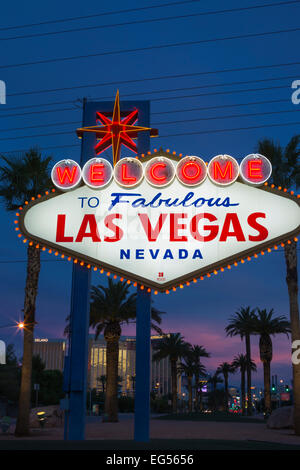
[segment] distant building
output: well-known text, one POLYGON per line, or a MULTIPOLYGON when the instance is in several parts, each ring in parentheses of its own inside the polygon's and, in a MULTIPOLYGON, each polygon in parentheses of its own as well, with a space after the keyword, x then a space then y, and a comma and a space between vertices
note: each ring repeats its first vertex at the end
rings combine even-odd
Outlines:
MULTIPOLYGON (((118 374, 120 378, 120 390, 122 394, 129 394, 134 392, 135 380, 135 337, 127 337, 121 336, 119 344, 118 374)), ((88 374, 88 383, 90 388, 100 390, 102 389, 101 376, 106 376, 106 343, 104 338, 102 335, 95 341, 94 336, 89 339, 89 351, 88 374)))
MULTIPOLYGON (((166 395, 171 393, 171 367, 169 358, 168 357, 158 361, 151 361, 151 383, 152 391, 156 393, 161 396, 166 395)), ((162 337, 160 336, 151 336, 151 353, 153 354, 155 346, 161 341, 162 337)), ((178 393, 181 394, 181 377, 178 377, 178 393)))
POLYGON ((238 395, 239 397, 239 392, 237 388, 238 387, 233 386, 229 386, 228 389, 228 391, 230 395, 233 399, 236 399, 238 395))
MULTIPOLYGON (((136 338, 133 336, 120 336, 119 349, 118 374, 120 378, 119 385, 120 393, 133 396, 135 388, 135 368, 136 346, 136 338)), ((96 341, 94 335, 90 335, 89 340, 88 363, 88 387, 92 389, 96 389, 100 391, 105 387, 106 363, 106 343, 102 334, 96 341)), ((68 340, 64 339, 58 339, 36 338, 34 342, 33 354, 38 354, 44 363, 46 369, 57 369, 63 372, 64 364, 64 357, 66 353, 68 340)), ((157 362, 151 361, 151 372, 150 385, 152 392, 162 396, 171 393, 171 371, 169 357, 157 362)), ((151 336, 151 351, 153 355, 155 345, 163 338, 159 336, 151 336)), ((181 395, 181 378, 179 375, 178 380, 178 394, 181 395)))
POLYGON ((39 338, 34 339, 33 354, 35 355, 39 355, 44 363, 46 370, 58 370, 63 371, 64 363, 64 358, 66 349, 66 345, 67 341, 63 339, 55 339, 39 338))

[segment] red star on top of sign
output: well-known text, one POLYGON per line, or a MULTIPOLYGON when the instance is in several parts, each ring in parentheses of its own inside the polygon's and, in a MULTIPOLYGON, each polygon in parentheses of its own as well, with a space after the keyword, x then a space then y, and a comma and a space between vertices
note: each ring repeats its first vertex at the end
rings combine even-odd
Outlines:
POLYGON ((101 154, 105 150, 112 146, 113 154, 113 164, 115 165, 120 158, 121 146, 124 145, 132 151, 137 153, 137 144, 132 140, 137 138, 140 131, 149 131, 151 136, 158 136, 158 130, 156 129, 134 125, 138 119, 138 110, 136 109, 129 113, 128 115, 121 119, 119 95, 119 91, 117 91, 113 112, 112 119, 109 118, 101 112, 96 112, 96 123, 101 125, 91 126, 77 129, 77 134, 79 138, 82 138, 84 132, 91 132, 95 133, 98 141, 94 148, 97 155, 101 154))

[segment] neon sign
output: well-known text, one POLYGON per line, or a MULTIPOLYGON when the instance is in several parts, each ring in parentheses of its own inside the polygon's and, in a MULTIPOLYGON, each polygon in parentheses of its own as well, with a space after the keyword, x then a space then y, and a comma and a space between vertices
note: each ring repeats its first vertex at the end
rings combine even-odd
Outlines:
POLYGON ((231 156, 217 156, 207 163, 197 156, 180 157, 161 151, 138 158, 122 158, 113 168, 108 161, 99 157, 91 158, 81 170, 77 163, 69 160, 58 162, 52 170, 53 182, 57 189, 26 204, 17 212, 16 229, 23 241, 104 274, 122 278, 149 289, 165 292, 199 281, 276 249, 283 243, 289 243, 300 231, 299 198, 285 188, 278 190, 264 180, 271 175, 271 164, 265 156, 253 154, 247 155, 240 164, 231 156))
POLYGON ((137 138, 139 132, 149 131, 151 137, 154 137, 158 135, 157 129, 149 128, 135 125, 138 119, 138 110, 136 109, 128 113, 127 116, 121 119, 121 115, 119 97, 119 91, 117 91, 112 117, 111 119, 103 113, 99 112, 96 113, 96 126, 85 127, 77 129, 77 134, 79 138, 82 138, 83 134, 87 132, 95 134, 98 141, 94 148, 95 153, 99 155, 108 148, 112 147, 113 151, 113 164, 116 165, 120 158, 121 148, 122 145, 137 154, 137 146, 133 139, 137 138))
POLYGON ((124 158, 118 161, 114 169, 107 160, 100 158, 91 158, 84 166, 82 171, 77 163, 71 160, 62 160, 55 165, 52 171, 52 181, 57 188, 63 190, 71 190, 79 184, 81 179, 90 187, 100 189, 106 186, 113 177, 120 186, 127 187, 135 187, 145 178, 148 183, 156 187, 164 187, 169 185, 175 177, 183 184, 187 186, 200 186, 208 176, 213 183, 222 186, 227 186, 234 183, 239 176, 247 183, 255 185, 264 183, 271 176, 272 166, 268 159, 264 156, 257 154, 246 155, 240 165, 231 155, 218 155, 209 162, 208 168, 202 159, 196 156, 187 156, 179 161, 176 166, 170 159, 163 155, 154 157, 146 163, 145 168, 137 158, 124 158))

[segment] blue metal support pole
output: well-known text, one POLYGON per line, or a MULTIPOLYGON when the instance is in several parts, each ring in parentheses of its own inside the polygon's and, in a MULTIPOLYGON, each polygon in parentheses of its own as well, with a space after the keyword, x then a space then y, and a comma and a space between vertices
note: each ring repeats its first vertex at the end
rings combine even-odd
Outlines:
POLYGON ((136 326, 136 375, 135 398, 134 440, 140 442, 149 442, 150 426, 150 388, 151 342, 151 291, 150 293, 145 289, 141 290, 138 286, 137 293, 137 302, 136 307, 137 311, 136 326))
MULTIPOLYGON (((135 395, 134 435, 135 441, 144 442, 148 442, 150 437, 150 382, 151 360, 151 294, 145 289, 141 290, 139 285, 137 291, 136 318, 136 372, 135 395)), ((139 108, 139 120, 138 124, 146 127, 150 127, 150 103, 146 101, 139 108)), ((138 141, 138 154, 146 154, 150 149, 150 138, 149 133, 144 132, 140 134, 138 141)))
MULTIPOLYGON (((90 279, 91 277, 90 270, 83 266, 74 264, 73 268, 72 279, 71 305, 70 320, 70 342, 68 379, 69 393, 68 427, 65 433, 65 439, 76 440, 85 440, 86 402, 86 394, 88 347, 89 312, 90 279)), ((85 135, 82 140, 80 164, 83 165, 89 159, 90 152, 93 148, 94 141, 93 136, 85 135)), ((83 108, 83 125, 92 125, 94 116, 87 112, 87 103, 84 99, 83 108)))
POLYGON ((90 274, 90 270, 82 266, 74 265, 73 270, 72 297, 71 326, 71 343, 70 366, 70 384, 69 407, 69 419, 68 428, 70 440, 85 440, 86 402, 86 385, 87 371, 88 349, 89 311, 90 274))
MULTIPOLYGON (((73 268, 70 322, 71 330, 70 335, 69 366, 66 370, 65 380, 69 394, 68 422, 65 428, 65 439, 76 440, 85 440, 86 407, 88 352, 89 310, 90 278, 90 270, 77 264, 73 268)), ((148 308, 150 304, 150 293, 143 292, 141 296, 138 292, 137 311, 137 354, 140 358, 142 365, 141 372, 137 373, 136 387, 140 403, 142 400, 145 405, 150 396, 150 322, 148 322, 148 308)), ((83 127, 95 125, 97 111, 111 112, 115 102, 85 102, 83 108, 83 127)), ((139 113, 139 125, 150 127, 150 107, 148 101, 126 101, 121 103, 121 110, 127 111, 138 107, 139 113)), ((136 412, 135 431, 138 440, 149 440, 149 407, 140 407, 141 411, 136 412)), ((95 135, 91 133, 85 133, 82 139, 81 156, 80 163, 82 167, 94 155, 95 135)), ((139 134, 138 143, 138 153, 146 153, 150 147, 150 137, 147 131, 139 134)))

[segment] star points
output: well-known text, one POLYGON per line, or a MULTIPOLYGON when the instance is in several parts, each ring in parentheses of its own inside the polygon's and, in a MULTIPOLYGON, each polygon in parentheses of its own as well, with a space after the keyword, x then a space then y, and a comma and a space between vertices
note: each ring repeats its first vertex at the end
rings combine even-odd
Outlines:
POLYGON ((133 139, 138 138, 138 132, 149 131, 151 136, 153 137, 158 135, 158 130, 156 129, 135 125, 138 119, 138 109, 131 110, 128 115, 121 119, 120 103, 119 98, 119 91, 117 91, 112 115, 111 119, 97 110, 96 117, 96 126, 92 126, 80 128, 76 131, 79 138, 82 138, 84 132, 90 132, 95 133, 97 140, 98 140, 94 148, 96 154, 98 155, 108 148, 112 147, 113 157, 113 161, 114 167, 119 160, 121 152, 121 146, 123 145, 135 153, 137 153, 137 146, 133 139))

